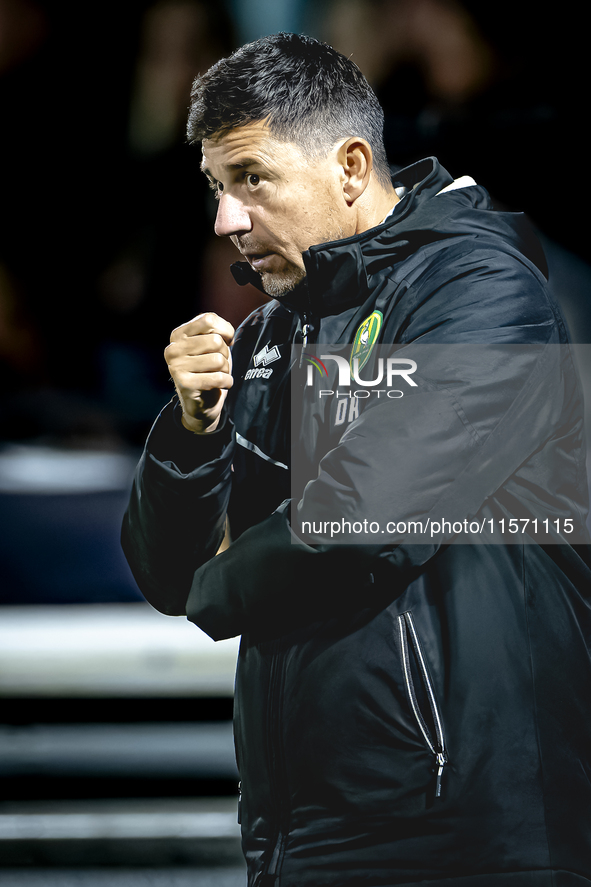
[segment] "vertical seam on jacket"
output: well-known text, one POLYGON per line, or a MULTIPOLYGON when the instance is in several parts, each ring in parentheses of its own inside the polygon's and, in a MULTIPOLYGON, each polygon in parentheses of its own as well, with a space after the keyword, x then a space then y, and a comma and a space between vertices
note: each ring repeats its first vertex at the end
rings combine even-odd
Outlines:
POLYGON ((530 630, 526 559, 525 554, 525 543, 521 543, 522 572, 524 607, 530 668, 535 732, 540 767, 544 825, 552 885, 555 884, 551 845, 549 837, 547 820, 546 785, 544 770, 542 747, 540 739, 539 728, 535 671, 532 653, 532 642, 530 630))
POLYGON ((286 759, 284 737, 284 705, 289 651, 286 652, 283 659, 278 701, 279 705, 278 714, 279 718, 278 722, 279 762, 282 770, 281 774, 285 796, 285 803, 286 815, 282 830, 282 839, 280 847, 280 854, 277 866, 277 884, 281 885, 283 866, 287 850, 292 817, 292 806, 289 789, 287 764, 286 759))

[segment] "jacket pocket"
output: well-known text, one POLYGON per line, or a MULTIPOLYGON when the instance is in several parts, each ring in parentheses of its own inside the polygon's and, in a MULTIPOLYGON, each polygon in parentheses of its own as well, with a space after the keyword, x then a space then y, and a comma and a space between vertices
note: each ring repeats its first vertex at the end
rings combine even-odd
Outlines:
POLYGON ((441 787, 444 768, 448 760, 443 722, 424 654, 419 639, 411 612, 407 611, 397 617, 402 659, 404 682, 411 709, 420 731, 428 748, 435 758, 436 771, 435 798, 441 797, 441 787))

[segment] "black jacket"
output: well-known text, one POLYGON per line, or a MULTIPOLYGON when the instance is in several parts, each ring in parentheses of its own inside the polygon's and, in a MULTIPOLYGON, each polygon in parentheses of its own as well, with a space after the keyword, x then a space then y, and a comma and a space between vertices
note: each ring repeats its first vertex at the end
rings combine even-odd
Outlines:
MULTIPOLYGON (((590 558, 584 529, 587 496, 581 404, 564 324, 546 292, 544 257, 523 216, 492 211, 486 191, 476 186, 439 193, 453 181, 432 157, 397 174, 408 192, 384 224, 350 239, 313 247, 304 256, 308 277, 289 300, 273 301, 253 313, 239 329, 233 351, 235 383, 224 424, 215 434, 197 438, 182 429, 174 400, 151 429, 122 531, 124 548, 143 593, 162 612, 186 615, 216 639, 242 634, 234 703, 236 747, 243 792, 242 823, 250 885, 272 883, 286 887, 430 884, 472 887, 591 884, 590 558), (362 322, 375 310, 384 317, 379 342, 398 346, 397 355, 416 357, 418 385, 398 400, 369 398, 344 413, 335 395, 318 398, 296 373, 290 346, 305 337, 317 356, 353 339, 362 322), (333 545, 316 525, 301 542, 304 519, 395 517, 394 529, 358 545, 350 533, 333 545), (480 539, 460 543, 452 532, 410 538, 405 529, 412 520, 474 520, 485 530, 480 539), (502 520, 520 528, 510 544, 493 544, 502 520), (234 544, 216 558, 227 510, 234 544)), ((337 391, 336 363, 333 370, 322 384, 337 391)), ((236 278, 250 280, 249 266, 236 266, 236 278)))

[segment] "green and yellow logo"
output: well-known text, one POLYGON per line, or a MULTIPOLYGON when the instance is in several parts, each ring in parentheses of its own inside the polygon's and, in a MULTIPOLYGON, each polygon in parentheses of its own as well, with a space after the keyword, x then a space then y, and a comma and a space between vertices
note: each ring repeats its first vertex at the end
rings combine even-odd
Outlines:
POLYGON ((354 364, 356 358, 358 362, 357 374, 364 367, 369 359, 372 350, 378 338, 383 321, 383 316, 381 312, 376 310, 359 325, 354 339, 349 363, 351 376, 353 378, 354 364))

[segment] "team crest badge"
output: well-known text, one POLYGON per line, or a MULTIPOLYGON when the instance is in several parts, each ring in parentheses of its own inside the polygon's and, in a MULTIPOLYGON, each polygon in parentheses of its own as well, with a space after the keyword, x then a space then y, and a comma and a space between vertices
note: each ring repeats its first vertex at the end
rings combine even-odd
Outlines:
POLYGON ((351 352, 350 361, 350 366, 351 378, 353 375, 354 360, 358 359, 358 372, 363 368, 369 359, 372 350, 378 338, 383 321, 383 316, 381 312, 376 310, 360 324, 355 335, 351 352))

